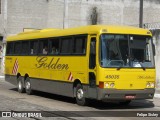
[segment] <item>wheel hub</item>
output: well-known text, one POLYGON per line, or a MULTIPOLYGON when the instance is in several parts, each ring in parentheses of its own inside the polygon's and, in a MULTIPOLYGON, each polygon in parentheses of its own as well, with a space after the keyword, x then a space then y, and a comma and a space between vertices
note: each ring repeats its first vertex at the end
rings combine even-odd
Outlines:
POLYGON ((19 80, 18 85, 19 89, 22 89, 22 85, 20 81, 19 80))
POLYGON ((82 99, 84 94, 82 89, 78 89, 77 91, 77 95, 78 99, 82 99))
POLYGON ((26 82, 26 89, 30 89, 30 82, 26 82))

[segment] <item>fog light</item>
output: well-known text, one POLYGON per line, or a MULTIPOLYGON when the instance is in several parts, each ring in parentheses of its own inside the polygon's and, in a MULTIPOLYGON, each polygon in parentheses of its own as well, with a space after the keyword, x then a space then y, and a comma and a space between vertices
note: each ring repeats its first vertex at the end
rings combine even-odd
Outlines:
POLYGON ((151 82, 150 87, 154 88, 154 83, 152 83, 151 82))
POLYGON ((108 88, 109 87, 109 83, 105 83, 105 87, 108 88))
POLYGON ((148 88, 150 87, 150 83, 148 82, 146 85, 147 89, 148 88))
POLYGON ((112 88, 114 88, 115 84, 113 83, 111 83, 110 86, 112 88))

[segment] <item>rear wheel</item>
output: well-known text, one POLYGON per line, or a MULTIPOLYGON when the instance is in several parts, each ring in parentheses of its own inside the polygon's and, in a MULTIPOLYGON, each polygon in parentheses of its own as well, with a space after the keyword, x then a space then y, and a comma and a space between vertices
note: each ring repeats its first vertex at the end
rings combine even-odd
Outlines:
POLYGON ((22 77, 20 75, 17 80, 17 88, 19 93, 23 93, 24 91, 24 86, 22 81, 22 77))
POLYGON ((27 77, 25 81, 25 89, 27 94, 30 95, 34 92, 32 90, 31 87, 31 83, 29 77, 27 77))
POLYGON ((84 95, 84 91, 82 85, 81 84, 77 84, 76 89, 76 100, 77 104, 83 106, 87 105, 87 100, 84 95))

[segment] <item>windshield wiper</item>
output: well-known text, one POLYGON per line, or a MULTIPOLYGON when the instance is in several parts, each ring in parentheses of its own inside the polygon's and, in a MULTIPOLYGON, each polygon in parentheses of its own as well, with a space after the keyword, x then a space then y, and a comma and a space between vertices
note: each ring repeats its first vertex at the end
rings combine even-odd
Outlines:
POLYGON ((124 67, 123 66, 123 65, 120 66, 116 69, 119 70, 124 67))
POLYGON ((145 72, 146 69, 140 61, 137 62, 141 65, 141 67, 145 72))
POLYGON ((140 61, 137 60, 132 62, 138 62, 138 65, 139 63, 141 67, 145 72, 146 69, 140 61))

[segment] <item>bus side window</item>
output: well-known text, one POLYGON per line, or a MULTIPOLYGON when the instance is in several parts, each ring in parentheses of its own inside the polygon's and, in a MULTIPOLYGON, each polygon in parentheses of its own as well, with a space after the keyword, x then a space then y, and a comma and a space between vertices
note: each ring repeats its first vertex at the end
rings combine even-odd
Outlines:
POLYGON ((15 42, 14 47, 14 54, 15 54, 19 55, 21 51, 21 42, 17 41, 19 42, 15 42))
POLYGON ((92 39, 91 37, 90 50, 90 54, 89 63, 89 67, 90 69, 94 69, 96 65, 96 39, 94 36, 92 39))
POLYGON ((61 41, 57 38, 52 38, 50 39, 49 40, 49 49, 48 50, 49 54, 54 55, 60 54, 59 53, 59 41, 61 41))
POLYGON ((29 54, 33 54, 33 49, 31 49, 31 53, 29 54))
POLYGON ((77 36, 79 37, 75 37, 74 48, 74 53, 77 54, 85 54, 86 52, 86 36, 77 36))
POLYGON ((29 41, 22 41, 22 47, 21 54, 24 55, 28 55, 29 53, 29 41))
POLYGON ((46 45, 43 49, 43 54, 47 54, 48 53, 48 49, 46 45))
POLYGON ((36 41, 31 41, 30 44, 30 53, 32 56, 32 54, 36 55, 38 52, 38 40, 34 40, 36 41))
POLYGON ((65 37, 61 39, 61 46, 60 53, 62 54, 66 54, 71 55, 73 53, 74 41, 73 37, 72 37, 68 36, 70 37, 65 37))
POLYGON ((48 39, 43 39, 39 40, 39 49, 38 54, 44 54, 44 55, 48 54, 48 39))
POLYGON ((8 55, 13 54, 14 48, 14 43, 12 42, 7 42, 7 49, 6 54, 8 55))

